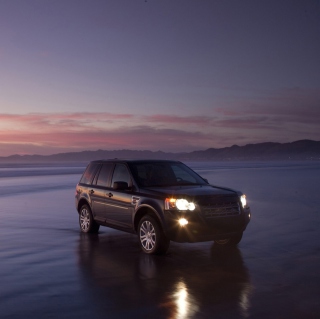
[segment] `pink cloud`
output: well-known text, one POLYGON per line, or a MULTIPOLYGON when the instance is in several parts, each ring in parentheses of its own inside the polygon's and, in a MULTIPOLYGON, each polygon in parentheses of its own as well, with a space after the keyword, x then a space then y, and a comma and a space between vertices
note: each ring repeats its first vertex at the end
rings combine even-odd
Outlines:
POLYGON ((305 123, 310 122, 319 121, 320 117, 320 89, 286 88, 277 90, 268 92, 260 92, 256 98, 251 98, 239 97, 225 105, 216 108, 217 113, 227 117, 238 117, 250 115, 252 116, 256 115, 265 116, 272 118, 285 116, 288 121, 300 123, 303 120, 305 123))
MULTIPOLYGON (((197 132, 191 132, 175 130, 159 130, 147 126, 145 127, 140 126, 132 128, 121 128, 114 130, 107 131, 97 130, 72 132, 68 131, 55 132, 31 133, 23 136, 14 132, 0 132, 3 139, 10 145, 19 145, 28 144, 34 147, 43 146, 43 148, 50 148, 54 152, 55 149, 62 149, 70 151, 89 149, 142 149, 175 151, 182 151, 186 148, 199 149, 199 138, 204 143, 210 145, 211 141, 211 136, 197 132)), ((5 147, 2 143, 2 149, 5 147)), ((15 153, 19 153, 18 149, 15 153)))
POLYGON ((209 116, 181 116, 163 115, 160 114, 156 115, 146 116, 145 119, 148 122, 155 123, 176 124, 181 124, 186 125, 184 124, 199 125, 208 125, 212 122, 213 118, 209 116))
MULTIPOLYGON (((243 106, 243 113, 226 109, 211 110, 210 114, 203 116, 172 116, 165 114, 158 114, 147 116, 143 115, 110 113, 106 112, 100 113, 91 112, 85 113, 39 113, 20 115, 22 114, 0 114, 0 156, 5 156, 15 153, 21 154, 29 151, 32 155, 35 150, 40 154, 50 154, 63 151, 106 149, 144 149, 169 151, 176 152, 227 146, 235 144, 243 145, 247 143, 253 143, 269 141, 287 142, 306 138, 319 140, 320 138, 318 110, 314 110, 311 116, 303 113, 303 107, 297 103, 295 112, 284 113, 273 106, 268 109, 263 106, 265 102, 261 101, 255 106, 243 106)), ((307 109, 314 105, 311 101, 307 109)), ((306 96, 298 91, 300 96, 306 96)), ((283 98, 279 98, 280 104, 283 98)))

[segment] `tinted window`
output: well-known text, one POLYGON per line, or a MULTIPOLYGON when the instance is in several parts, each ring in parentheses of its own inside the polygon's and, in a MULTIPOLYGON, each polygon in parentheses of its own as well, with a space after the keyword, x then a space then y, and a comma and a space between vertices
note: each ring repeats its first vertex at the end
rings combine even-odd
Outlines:
POLYGON ((114 171, 111 185, 113 186, 113 183, 116 182, 127 182, 130 187, 131 183, 131 179, 130 174, 126 166, 122 164, 117 164, 114 171))
POLYGON ((140 186, 175 186, 179 185, 202 184, 206 184, 204 180, 197 174, 192 170, 185 165, 181 163, 177 162, 140 162, 136 163, 131 163, 129 164, 133 174, 136 180, 140 186))
POLYGON ((171 185, 175 184, 176 179, 174 174, 170 166, 166 163, 144 163, 140 165, 138 164, 135 165, 135 171, 137 174, 138 183, 144 186, 152 186, 171 185))
POLYGON ((101 164, 97 163, 90 163, 87 167, 80 181, 80 183, 88 184, 92 184, 91 183, 94 177, 98 167, 101 164))
POLYGON ((180 184, 184 182, 188 183, 195 183, 196 185, 197 181, 196 176, 191 175, 190 173, 186 171, 186 167, 182 166, 174 165, 172 165, 172 168, 176 177, 177 182, 180 182, 180 184))
POLYGON ((98 177, 97 182, 96 184, 100 186, 108 186, 108 183, 111 172, 113 165, 112 163, 105 163, 107 164, 103 164, 98 177))

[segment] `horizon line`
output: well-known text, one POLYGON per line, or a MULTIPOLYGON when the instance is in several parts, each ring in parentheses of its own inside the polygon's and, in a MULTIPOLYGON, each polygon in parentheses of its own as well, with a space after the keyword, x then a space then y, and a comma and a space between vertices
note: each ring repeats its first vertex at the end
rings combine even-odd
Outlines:
POLYGON ((6 156, 0 156, 0 158, 5 159, 3 158, 22 157, 31 157, 35 156, 42 157, 47 157, 64 154, 72 154, 77 153, 92 152, 92 153, 101 151, 106 152, 118 152, 122 151, 133 152, 146 152, 157 153, 159 152, 167 154, 187 154, 195 152, 208 151, 206 150, 214 149, 219 150, 234 147, 244 147, 249 145, 268 144, 291 144, 299 142, 320 142, 320 141, 308 139, 301 139, 290 142, 271 142, 273 141, 254 143, 248 143, 244 145, 240 145, 234 144, 230 146, 223 147, 217 148, 212 147, 204 149, 198 150, 189 151, 181 152, 176 152, 164 151, 160 150, 154 151, 146 149, 115 149, 109 150, 105 149, 89 150, 83 150, 66 152, 62 152, 43 155, 39 154, 14 154, 6 156))

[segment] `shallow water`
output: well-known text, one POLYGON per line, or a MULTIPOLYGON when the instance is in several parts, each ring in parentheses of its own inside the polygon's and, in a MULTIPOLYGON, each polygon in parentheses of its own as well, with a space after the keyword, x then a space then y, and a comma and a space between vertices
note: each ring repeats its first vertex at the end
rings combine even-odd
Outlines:
POLYGON ((231 163, 188 163, 200 174, 214 184, 239 189, 247 194, 253 217, 238 248, 220 251, 211 242, 191 244, 172 243, 166 256, 147 256, 140 251, 137 238, 133 235, 102 227, 98 235, 88 236, 79 232, 77 214, 74 205, 74 187, 81 175, 83 167, 0 167, 0 174, 0 301, 0 318, 138 318, 142 317, 163 318, 320 318, 320 199, 318 188, 320 180, 320 163, 314 162, 251 162, 231 163))

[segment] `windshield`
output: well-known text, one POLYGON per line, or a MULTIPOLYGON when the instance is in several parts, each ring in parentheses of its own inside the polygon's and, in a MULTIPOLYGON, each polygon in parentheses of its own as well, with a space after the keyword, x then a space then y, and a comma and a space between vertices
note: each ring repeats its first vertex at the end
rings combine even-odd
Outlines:
POLYGON ((129 164, 133 175, 140 187, 160 187, 169 186, 192 185, 203 185, 207 183, 195 172, 185 165, 179 162, 135 162, 129 164))

